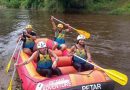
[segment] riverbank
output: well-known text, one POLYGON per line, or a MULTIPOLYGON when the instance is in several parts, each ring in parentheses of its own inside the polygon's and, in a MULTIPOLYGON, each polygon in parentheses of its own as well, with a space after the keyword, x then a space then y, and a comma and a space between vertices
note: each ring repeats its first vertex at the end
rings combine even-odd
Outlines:
POLYGON ((103 6, 102 4, 101 6, 101 10, 99 6, 99 12, 102 11, 107 11, 108 14, 117 15, 130 15, 130 0, 116 0, 114 1, 109 3, 105 3, 107 4, 103 6), (104 8, 103 9, 103 7, 104 7, 104 8))
POLYGON ((51 0, 47 0, 41 1, 34 0, 34 1, 32 0, 28 1, 30 0, 16 1, 18 0, 4 1, 0 0, 0 8, 6 7, 9 8, 30 9, 35 9, 40 10, 38 9, 50 12, 56 12, 61 13, 70 12, 85 13, 106 14, 123 15, 130 15, 130 0, 86 0, 88 1, 84 0, 80 1, 81 0, 69 0, 71 1, 65 0, 61 1, 55 0, 56 1, 51 0))

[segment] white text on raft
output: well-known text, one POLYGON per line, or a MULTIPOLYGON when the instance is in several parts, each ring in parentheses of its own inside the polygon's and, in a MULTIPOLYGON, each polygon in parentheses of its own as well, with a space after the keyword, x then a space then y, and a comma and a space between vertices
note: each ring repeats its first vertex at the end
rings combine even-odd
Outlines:
POLYGON ((90 85, 82 86, 82 90, 101 90, 101 84, 94 84, 90 85))

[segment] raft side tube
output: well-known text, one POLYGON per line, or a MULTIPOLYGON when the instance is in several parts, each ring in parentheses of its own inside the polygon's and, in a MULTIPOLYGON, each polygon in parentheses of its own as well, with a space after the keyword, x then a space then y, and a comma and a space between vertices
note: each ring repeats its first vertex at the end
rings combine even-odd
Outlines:
POLYGON ((62 89, 63 90, 114 90, 114 86, 115 86, 114 82, 101 82, 99 83, 87 84, 75 86, 70 88, 62 89))

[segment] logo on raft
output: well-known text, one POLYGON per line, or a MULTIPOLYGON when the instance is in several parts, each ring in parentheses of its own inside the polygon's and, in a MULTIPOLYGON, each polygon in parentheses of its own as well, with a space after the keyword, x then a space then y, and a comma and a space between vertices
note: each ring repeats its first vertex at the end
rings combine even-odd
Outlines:
POLYGON ((72 87, 64 89, 62 90, 114 90, 114 86, 115 86, 114 82, 99 82, 101 83, 97 83, 89 84, 79 85, 72 87))
POLYGON ((90 85, 86 85, 82 86, 82 90, 102 90, 101 86, 102 88, 101 84, 92 84, 90 85))
POLYGON ((47 82, 46 81, 43 83, 38 83, 35 90, 56 90, 64 88, 67 88, 71 86, 71 83, 69 79, 64 78, 60 78, 60 79, 51 80, 47 82))

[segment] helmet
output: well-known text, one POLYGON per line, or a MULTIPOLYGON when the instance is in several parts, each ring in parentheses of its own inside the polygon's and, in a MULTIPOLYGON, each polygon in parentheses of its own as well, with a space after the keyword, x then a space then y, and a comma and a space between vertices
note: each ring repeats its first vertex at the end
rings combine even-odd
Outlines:
POLYGON ((27 24, 26 29, 32 29, 32 25, 28 25, 27 24))
POLYGON ((83 35, 78 35, 77 38, 77 40, 83 39, 87 38, 83 35))
POLYGON ((57 27, 59 28, 63 28, 63 24, 58 24, 57 27))
POLYGON ((45 42, 41 41, 42 42, 38 42, 37 47, 38 49, 47 47, 45 42))

